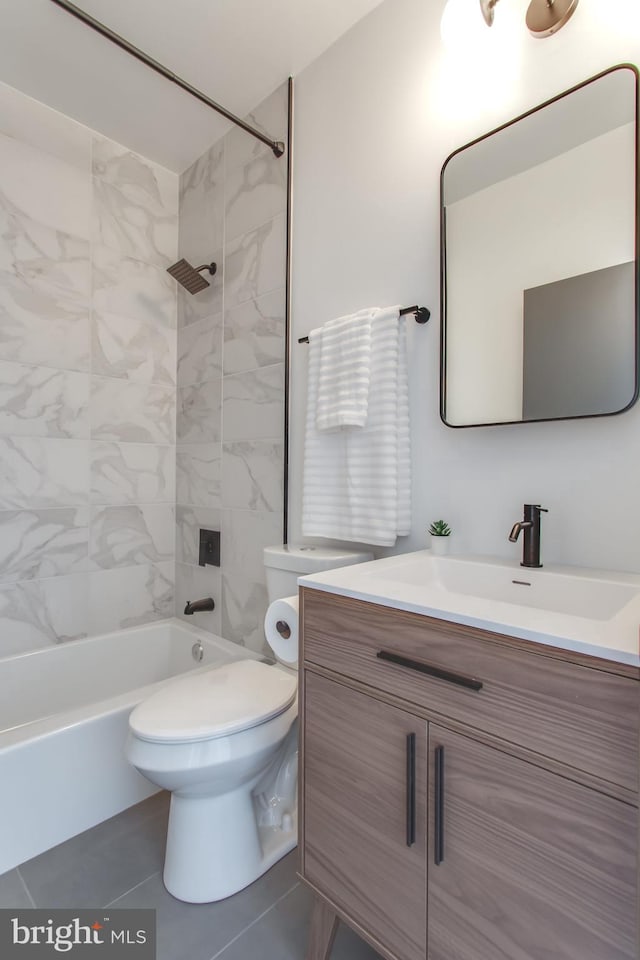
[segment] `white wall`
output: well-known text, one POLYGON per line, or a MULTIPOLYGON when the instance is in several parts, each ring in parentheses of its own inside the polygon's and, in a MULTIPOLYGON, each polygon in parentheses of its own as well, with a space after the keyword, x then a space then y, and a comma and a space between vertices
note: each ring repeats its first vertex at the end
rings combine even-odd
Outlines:
POLYGON ((544 517, 543 560, 640 571, 640 404, 625 414, 600 419, 453 430, 439 421, 439 172, 451 150, 574 84, 615 63, 640 60, 640 7, 635 0, 581 3, 571 23, 555 37, 542 41, 529 38, 524 23, 525 0, 508 0, 497 9, 495 32, 487 31, 473 50, 444 51, 438 30, 445 0, 387 0, 297 78, 295 131, 291 479, 291 541, 300 535, 301 468, 306 364, 305 348, 294 341, 319 322, 370 303, 425 303, 434 313, 426 328, 410 324, 410 362, 414 479, 413 534, 397 542, 396 553, 423 547, 428 521, 444 516, 454 527, 453 549, 517 556, 520 548, 507 543, 507 534, 526 502, 540 502, 551 511, 544 517))
POLYGON ((536 166, 512 176, 447 206, 447 422, 456 425, 521 420, 523 397, 523 290, 626 262, 634 259, 635 223, 633 204, 635 181, 635 125, 627 124, 536 166))

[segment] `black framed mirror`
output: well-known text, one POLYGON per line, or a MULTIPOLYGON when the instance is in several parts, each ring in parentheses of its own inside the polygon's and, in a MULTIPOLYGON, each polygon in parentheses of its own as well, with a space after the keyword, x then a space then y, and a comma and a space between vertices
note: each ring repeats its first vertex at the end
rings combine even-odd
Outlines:
POLYGON ((464 427, 612 415, 629 409, 638 397, 639 216, 638 203, 638 69, 624 63, 603 72, 453 152, 446 160, 441 174, 441 271, 442 287, 440 417, 450 427, 464 427))

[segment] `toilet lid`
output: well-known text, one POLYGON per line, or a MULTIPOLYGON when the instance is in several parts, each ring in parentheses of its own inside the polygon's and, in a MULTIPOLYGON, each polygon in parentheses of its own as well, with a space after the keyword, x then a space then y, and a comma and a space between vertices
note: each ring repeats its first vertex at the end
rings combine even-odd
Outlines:
POLYGON ((187 742, 226 736, 258 725, 283 713, 294 701, 297 688, 297 677, 273 666, 253 660, 243 660, 214 668, 170 683, 137 706, 130 715, 129 723, 131 731, 140 738, 153 741, 187 742))

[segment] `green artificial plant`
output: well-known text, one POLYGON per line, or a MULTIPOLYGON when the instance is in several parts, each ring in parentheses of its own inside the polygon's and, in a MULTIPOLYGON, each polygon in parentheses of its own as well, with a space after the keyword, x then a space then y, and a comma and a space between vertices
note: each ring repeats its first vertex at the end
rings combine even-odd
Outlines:
POLYGON ((441 537, 448 537, 451 533, 451 529, 447 523, 443 520, 437 520, 432 522, 429 528, 429 532, 432 536, 441 537))

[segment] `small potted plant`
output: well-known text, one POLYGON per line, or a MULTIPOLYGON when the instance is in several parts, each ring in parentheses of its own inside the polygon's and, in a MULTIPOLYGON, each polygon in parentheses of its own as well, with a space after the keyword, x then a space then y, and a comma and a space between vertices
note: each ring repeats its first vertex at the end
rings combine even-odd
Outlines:
POLYGON ((451 529, 447 523, 443 520, 437 520, 432 522, 429 528, 429 533, 431 536, 431 549, 433 553, 440 556, 445 555, 448 551, 449 540, 448 539, 451 534, 451 529))

